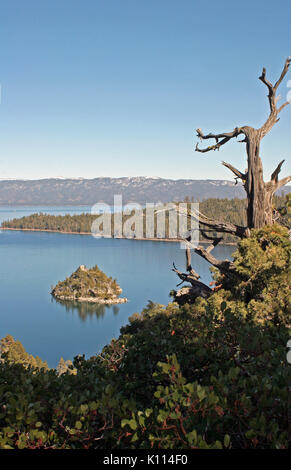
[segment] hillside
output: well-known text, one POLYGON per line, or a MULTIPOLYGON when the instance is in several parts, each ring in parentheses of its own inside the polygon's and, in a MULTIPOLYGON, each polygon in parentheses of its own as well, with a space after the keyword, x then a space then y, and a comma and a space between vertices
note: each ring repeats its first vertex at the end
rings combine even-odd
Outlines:
POLYGON ((202 200, 206 198, 244 198, 244 191, 241 185, 235 185, 233 181, 219 180, 196 180, 186 179, 174 180, 159 178, 135 177, 113 178, 100 177, 92 179, 61 179, 57 178, 36 180, 0 180, 0 205, 92 205, 101 201, 113 206, 113 196, 122 194, 123 203, 132 202, 142 203, 151 202, 166 202, 184 200, 185 197, 193 198, 202 200))

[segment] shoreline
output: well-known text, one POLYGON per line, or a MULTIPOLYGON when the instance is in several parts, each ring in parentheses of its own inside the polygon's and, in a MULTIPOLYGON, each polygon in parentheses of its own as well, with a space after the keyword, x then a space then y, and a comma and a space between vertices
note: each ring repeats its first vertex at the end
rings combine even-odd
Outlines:
POLYGON ((125 303, 129 302, 127 298, 123 298, 109 299, 107 300, 90 297, 81 297, 77 298, 73 296, 68 297, 62 296, 58 296, 51 293, 51 294, 56 300, 71 301, 82 302, 95 303, 109 305, 125 303))
MULTIPOLYGON (((61 234, 74 235, 83 235, 92 236, 92 232, 78 232, 64 231, 49 229, 22 228, 2 227, 1 225, 0 230, 13 231, 19 231, 38 232, 57 233, 61 234)), ((133 238, 135 237, 130 238, 120 237, 116 238, 112 237, 99 237, 106 239, 108 238, 113 239, 124 240, 147 241, 167 242, 176 243, 180 243, 184 240, 177 239, 159 238, 133 238)), ((234 242, 225 242, 221 245, 226 245, 235 246, 238 244, 234 242)), ((199 240, 199 243, 206 244, 211 244, 212 242, 205 240, 199 240)))

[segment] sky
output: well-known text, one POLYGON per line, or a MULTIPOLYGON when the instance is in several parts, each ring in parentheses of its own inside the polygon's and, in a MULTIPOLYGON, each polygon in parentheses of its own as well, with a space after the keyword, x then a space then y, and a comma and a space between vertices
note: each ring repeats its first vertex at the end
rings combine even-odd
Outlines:
MULTIPOLYGON (((264 65, 271 81, 277 80, 287 57, 291 55, 290 31, 291 3, 285 0, 244 0, 243 4, 230 0, 32 0, 0 0, 0 73, 1 93, 0 116, 0 178, 86 177, 156 176, 175 179, 232 179, 232 174, 220 164, 223 159, 241 170, 246 168, 245 145, 234 141, 217 151, 204 154, 195 152, 196 139, 195 128, 201 128, 205 134, 231 131, 235 126, 250 125, 259 128, 267 118, 269 111, 266 88, 258 79, 264 65)), ((291 105, 282 112, 280 123, 263 140, 261 153, 266 181, 281 159, 286 158, 281 175, 290 174, 291 105)), ((279 90, 285 101, 291 89, 291 70, 279 90)))

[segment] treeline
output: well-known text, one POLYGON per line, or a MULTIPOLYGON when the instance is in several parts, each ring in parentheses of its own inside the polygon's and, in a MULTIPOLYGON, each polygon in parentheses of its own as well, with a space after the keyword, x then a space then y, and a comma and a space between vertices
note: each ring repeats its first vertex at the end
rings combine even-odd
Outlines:
POLYGON ((4 361, 8 361, 10 363, 14 363, 21 364, 24 368, 31 367, 41 369, 48 370, 48 366, 46 362, 41 360, 38 356, 34 357, 26 352, 23 346, 19 341, 15 341, 11 335, 8 335, 0 340, 0 363, 4 361))
POLYGON ((2 222, 2 227, 5 228, 31 229, 48 230, 64 232, 83 233, 91 233, 91 225, 97 216, 86 213, 84 213, 77 215, 71 215, 67 214, 63 216, 61 215, 52 215, 44 213, 37 213, 27 216, 16 218, 2 222))
MULTIPOLYGON (((94 221, 102 215, 84 213, 77 215, 51 215, 44 213, 36 213, 31 215, 2 222, 2 227, 6 228, 56 231, 68 233, 91 233, 91 228, 94 221)), ((227 199, 209 198, 199 203, 199 210, 208 217, 221 221, 230 222, 242 226, 246 226, 246 200, 238 199, 227 199)), ((157 213, 155 213, 154 224, 154 238, 171 238, 169 228, 169 211, 165 211, 165 225, 164 236, 159 234, 157 228, 157 213)), ((280 208, 284 206, 286 199, 284 196, 276 196, 274 199, 276 208, 280 208)), ((237 242, 237 238, 229 234, 224 234, 223 238, 225 242, 237 242)), ((122 219, 123 226, 126 221, 134 215, 134 211, 129 215, 123 214, 122 219)), ((144 216, 143 225, 143 237, 146 238, 146 223, 144 216)), ((111 236, 114 236, 114 221, 112 216, 111 227, 111 236)), ((217 232, 210 232, 208 236, 218 237, 217 232)), ((184 202, 188 203, 188 207, 191 208, 189 198, 185 198, 184 202)), ((200 240, 205 238, 200 233, 200 240)), ((131 224, 133 229, 135 224, 131 224)), ((188 227, 190 229, 189 220, 188 227)))
MULTIPOLYGON (((1 369, 1 365, 8 364, 17 364, 22 366, 26 370, 40 370, 45 372, 50 370, 46 361, 41 360, 38 356, 35 357, 28 353, 23 346, 20 341, 14 339, 11 335, 8 335, 0 340, 0 371, 1 369)), ((58 376, 66 372, 74 374, 77 372, 73 367, 73 364, 71 360, 66 361, 61 357, 58 366, 54 369, 58 376)))

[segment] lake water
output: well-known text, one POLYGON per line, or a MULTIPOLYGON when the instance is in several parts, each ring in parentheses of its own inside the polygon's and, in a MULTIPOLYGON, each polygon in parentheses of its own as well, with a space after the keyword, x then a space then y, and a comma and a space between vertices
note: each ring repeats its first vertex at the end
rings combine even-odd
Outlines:
MULTIPOLYGON (((91 213, 95 214, 104 211, 102 209, 98 210, 97 206, 0 206, 0 224, 4 221, 22 217, 30 215, 34 213, 44 213, 52 215, 65 215, 67 214, 72 215, 86 213, 91 213)), ((106 209, 111 212, 118 212, 122 210, 122 206, 113 206, 105 205, 106 209)))
MULTIPOLYGON (((183 271, 185 264, 185 254, 178 243, 143 241, 120 239, 96 239, 89 235, 72 235, 40 232, 0 231, 0 287, 1 301, 0 324, 0 339, 8 334, 21 341, 28 353, 47 361, 50 367, 55 367, 61 358, 71 359, 78 354, 84 354, 88 357, 97 353, 114 337, 119 337, 120 327, 128 323, 128 317, 144 308, 149 300, 166 305, 170 301, 169 292, 180 281, 171 270, 173 261, 183 271), (123 295, 129 299, 128 303, 108 307, 89 304, 58 303, 50 294, 51 286, 68 276, 81 264, 91 267, 96 264, 108 275, 116 278, 123 290, 123 295)), ((209 283, 211 279, 208 262, 193 254, 193 265, 200 274, 203 281, 209 283)), ((213 251, 217 258, 231 258, 231 254, 234 250, 234 246, 219 246, 213 251)), ((2 220, 11 218, 4 215, 0 208, 0 216, 2 220)), ((32 208, 29 213, 36 212, 40 209, 32 208)), ((71 213, 78 213, 73 207, 71 213)), ((83 208, 77 208, 81 212, 85 212, 83 208)), ((12 217, 21 216, 19 212, 12 217)), ((41 209, 43 213, 49 211, 41 209)))
POLYGON ((52 215, 62 215, 69 214, 71 215, 91 212, 91 206, 30 206, 0 206, 0 223, 6 220, 10 220, 15 218, 19 218, 35 213, 46 213, 52 215))

